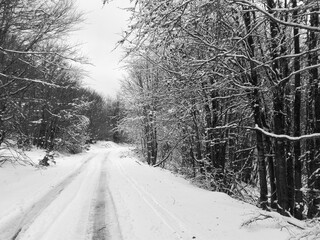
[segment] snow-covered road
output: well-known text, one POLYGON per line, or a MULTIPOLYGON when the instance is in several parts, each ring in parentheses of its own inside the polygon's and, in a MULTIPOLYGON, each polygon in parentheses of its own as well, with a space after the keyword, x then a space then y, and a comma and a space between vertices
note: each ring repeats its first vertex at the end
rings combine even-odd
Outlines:
POLYGON ((277 221, 270 219, 259 221, 245 226, 241 225, 256 215, 259 211, 256 207, 237 201, 224 194, 211 192, 197 188, 180 177, 176 176, 165 170, 150 167, 133 158, 129 148, 116 145, 112 143, 105 144, 99 143, 88 153, 58 162, 57 166, 39 171, 21 167, 13 168, 8 167, 0 169, 0 189, 1 193, 0 212, 0 240, 14 239, 29 240, 82 240, 86 239, 153 240, 196 239, 206 240, 251 239, 287 239, 289 235, 288 231, 277 221))

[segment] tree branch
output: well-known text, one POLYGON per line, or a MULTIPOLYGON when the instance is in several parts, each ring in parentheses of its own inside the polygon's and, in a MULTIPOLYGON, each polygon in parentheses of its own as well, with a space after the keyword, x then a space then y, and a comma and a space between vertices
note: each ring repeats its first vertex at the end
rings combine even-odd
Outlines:
POLYGON ((307 139, 320 138, 320 133, 316 133, 312 134, 304 135, 296 137, 291 136, 283 134, 276 134, 268 132, 261 128, 257 125, 255 125, 254 130, 257 130, 268 136, 272 138, 286 139, 292 141, 299 141, 305 139, 307 139))

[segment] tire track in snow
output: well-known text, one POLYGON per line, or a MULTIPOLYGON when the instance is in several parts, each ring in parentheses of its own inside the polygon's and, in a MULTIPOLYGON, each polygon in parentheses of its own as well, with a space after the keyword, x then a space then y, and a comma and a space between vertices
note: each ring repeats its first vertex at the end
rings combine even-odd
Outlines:
POLYGON ((38 201, 35 203, 28 209, 20 215, 15 217, 2 226, 0 230, 0 239, 17 240, 19 239, 21 234, 23 234, 31 225, 38 216, 45 210, 47 206, 51 204, 72 181, 83 171, 90 161, 95 156, 91 156, 75 171, 68 176, 46 194, 38 201))
POLYGON ((106 218, 105 214, 106 210, 106 199, 105 201, 106 190, 105 186, 106 180, 106 172, 103 168, 104 164, 103 163, 102 169, 100 173, 99 183, 97 191, 97 199, 94 208, 94 216, 93 229, 93 233, 92 240, 105 240, 107 239, 106 218))
POLYGON ((181 220, 162 205, 158 202, 152 194, 143 189, 133 178, 128 175, 121 165, 119 161, 117 161, 116 165, 119 170, 120 173, 126 180, 136 191, 141 198, 150 208, 161 220, 176 236, 179 239, 192 239, 193 237, 194 236, 189 233, 188 233, 187 229, 183 224, 181 220))
POLYGON ((101 166, 101 170, 97 192, 97 196, 95 205, 93 211, 93 227, 92 240, 109 240, 113 239, 118 240, 122 240, 123 238, 120 229, 114 202, 109 188, 107 182, 107 163, 109 154, 107 154, 101 166))

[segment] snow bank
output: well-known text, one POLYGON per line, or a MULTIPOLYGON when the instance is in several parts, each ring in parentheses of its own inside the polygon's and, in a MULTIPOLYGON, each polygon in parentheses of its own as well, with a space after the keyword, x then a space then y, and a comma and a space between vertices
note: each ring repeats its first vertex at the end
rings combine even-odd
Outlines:
MULTIPOLYGON (((10 163, 7 163, 0 168, 0 193, 1 197, 0 212, 0 225, 13 219, 17 216, 23 214, 28 209, 50 190, 80 166, 87 158, 87 154, 81 154, 72 156, 62 155, 55 158, 57 164, 46 168, 37 168, 29 166, 14 165, 10 163)), ((25 153, 36 163, 45 156, 45 152, 42 150, 34 149, 31 151, 25 153)))
POLYGON ((211 239, 218 240, 238 240, 275 239, 280 240, 289 238, 290 234, 287 229, 274 218, 264 218, 259 221, 250 222, 250 220, 258 215, 261 210, 251 205, 236 200, 223 193, 212 192, 198 188, 192 185, 187 181, 165 170, 148 166, 131 157, 127 157, 126 148, 116 151, 110 156, 109 167, 110 171, 109 184, 117 209, 119 218, 119 222, 123 232, 124 239, 132 240, 165 239, 198 239, 207 240, 211 239))

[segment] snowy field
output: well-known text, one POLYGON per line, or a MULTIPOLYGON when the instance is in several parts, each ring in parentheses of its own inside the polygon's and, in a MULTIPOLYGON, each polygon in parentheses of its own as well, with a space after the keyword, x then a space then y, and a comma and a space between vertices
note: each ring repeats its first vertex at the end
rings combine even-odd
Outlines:
MULTIPOLYGON (((56 158, 58 164, 45 168, 38 168, 7 164, 0 168, 0 239, 43 240, 119 239, 128 240, 172 240, 176 239, 229 240, 296 239, 300 232, 299 227, 304 228, 304 223, 261 211, 254 206, 235 200, 224 194, 212 192, 197 188, 182 178, 162 169, 149 167, 133 157, 128 147, 119 146, 111 142, 97 143, 86 153, 71 156, 61 155, 56 158)), ((43 157, 44 152, 38 151, 30 151, 29 155, 36 162, 43 157)))

